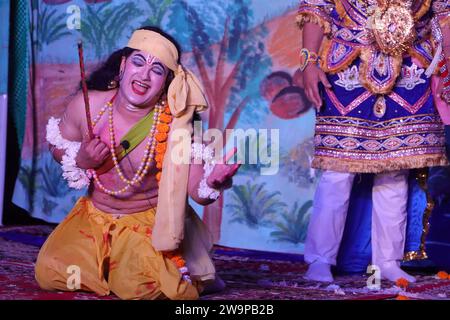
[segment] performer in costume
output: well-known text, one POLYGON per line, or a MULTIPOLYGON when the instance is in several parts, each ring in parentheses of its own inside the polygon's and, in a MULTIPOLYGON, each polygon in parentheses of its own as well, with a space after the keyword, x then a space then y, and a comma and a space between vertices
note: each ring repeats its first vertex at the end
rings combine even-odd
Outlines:
MULTIPOLYGON (((320 0, 302 0, 299 7, 298 24, 303 30, 302 64, 306 94, 317 108, 315 140, 315 157, 311 166, 324 170, 315 194, 313 211, 305 245, 305 259, 310 265, 305 278, 320 281, 334 281, 329 267, 336 264, 336 259, 344 228, 351 189, 355 175, 359 173, 375 173, 372 195, 373 206, 371 235, 372 247, 372 264, 379 267, 383 278, 394 281, 402 277, 412 282, 414 278, 400 269, 399 263, 402 258, 405 244, 408 169, 446 165, 444 127, 433 100, 432 73, 438 72, 436 61, 442 61, 437 42, 430 29, 431 17, 438 17, 443 26, 450 8, 447 1, 347 0, 342 1, 320 0)), ((448 36, 444 31, 441 47, 445 46, 448 36)), ((442 98, 447 99, 444 88, 441 84, 442 98)))
POLYGON ((84 290, 107 296, 112 291, 122 299, 196 299, 207 285, 218 283, 210 254, 212 243, 211 236, 187 201, 189 196, 200 204, 207 205, 217 199, 223 189, 231 187, 232 177, 238 170, 239 164, 219 163, 211 149, 197 142, 191 145, 194 113, 205 110, 207 106, 202 87, 194 75, 180 64, 178 46, 172 38, 157 28, 148 27, 134 31, 126 48, 114 53, 100 70, 92 74, 89 84, 89 100, 94 138, 89 138, 82 94, 77 95, 67 107, 62 119, 50 118, 47 127, 47 137, 55 159, 62 163, 63 175, 71 187, 78 188, 89 186, 88 195, 80 199, 67 217, 53 232, 40 250, 35 269, 36 278, 41 288, 49 290, 84 290), (193 158, 183 162, 177 157, 183 148, 193 158), (70 278, 77 269, 80 283, 70 278))

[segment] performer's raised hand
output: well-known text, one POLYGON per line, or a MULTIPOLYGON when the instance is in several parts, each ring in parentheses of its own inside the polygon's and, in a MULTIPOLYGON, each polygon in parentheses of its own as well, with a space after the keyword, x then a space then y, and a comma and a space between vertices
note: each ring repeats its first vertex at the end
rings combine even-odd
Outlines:
POLYGON ((216 189, 226 189, 231 188, 232 184, 232 177, 236 174, 238 170, 241 165, 240 163, 232 164, 226 164, 237 152, 237 148, 234 148, 225 155, 223 164, 216 164, 213 169, 213 170, 206 181, 209 187, 216 189))
POLYGON ((319 112, 322 105, 322 99, 319 90, 319 82, 321 82, 325 87, 330 88, 332 87, 327 78, 326 74, 316 65, 309 63, 304 72, 304 79, 305 93, 310 102, 312 102, 319 112))
POLYGON ((76 160, 78 166, 83 169, 95 169, 99 167, 103 164, 110 154, 109 146, 102 141, 99 137, 95 137, 94 139, 90 139, 86 137, 84 141, 82 141, 76 160))

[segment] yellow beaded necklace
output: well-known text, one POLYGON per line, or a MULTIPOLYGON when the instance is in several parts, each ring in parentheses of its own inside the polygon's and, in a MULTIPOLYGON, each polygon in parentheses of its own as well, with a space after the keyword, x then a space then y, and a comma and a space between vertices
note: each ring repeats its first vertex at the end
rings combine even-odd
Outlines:
POLYGON ((116 141, 114 132, 113 113, 113 102, 115 95, 101 110, 93 122, 93 127, 96 125, 107 109, 108 111, 108 119, 110 139, 110 149, 115 169, 118 174, 120 179, 125 183, 125 186, 117 190, 111 190, 105 187, 94 170, 90 170, 91 175, 92 175, 97 186, 104 192, 111 195, 118 195, 124 193, 132 186, 139 185, 148 172, 151 164, 154 160, 155 156, 155 151, 157 146, 157 142, 155 138, 156 134, 159 133, 157 129, 160 122, 160 117, 165 109, 163 103, 156 105, 153 111, 153 122, 141 162, 137 171, 131 180, 127 179, 124 174, 118 161, 115 148, 116 141))

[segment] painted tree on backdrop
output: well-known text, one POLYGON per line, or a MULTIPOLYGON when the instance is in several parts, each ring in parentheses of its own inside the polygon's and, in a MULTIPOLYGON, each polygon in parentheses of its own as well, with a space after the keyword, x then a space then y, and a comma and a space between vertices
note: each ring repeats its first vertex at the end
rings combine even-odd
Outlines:
POLYGON ((100 59, 117 49, 118 44, 118 40, 131 35, 132 31, 139 27, 146 25, 160 26, 164 16, 172 4, 173 0, 146 0, 139 3, 128 1, 123 1, 123 3, 116 4, 109 2, 97 5, 86 5, 83 11, 81 29, 83 38, 89 43, 94 50, 95 57, 100 59), (144 17, 143 21, 140 17, 144 17))
MULTIPOLYGON (((269 33, 264 23, 252 26, 253 16, 250 0, 237 0, 226 2, 210 2, 197 5, 187 1, 177 1, 169 18, 169 27, 177 32, 172 32, 183 47, 183 52, 192 52, 193 60, 205 89, 210 106, 208 121, 208 128, 216 128, 223 131, 234 128, 238 121, 244 108, 253 110, 252 116, 261 112, 261 106, 266 104, 261 99, 259 92, 259 84, 266 75, 270 73, 271 61, 265 50, 265 36, 269 33)), ((210 230, 216 243, 220 238, 220 233, 224 201, 223 194, 217 201, 205 208, 203 216, 203 220, 210 230)), ((254 118, 248 121, 258 120, 254 118)))
POLYGON ((41 4, 37 0, 33 0, 31 3, 31 20, 30 29, 33 46, 37 47, 38 51, 42 51, 43 47, 70 35, 70 31, 66 27, 66 18, 67 16, 65 12, 58 11, 58 9, 47 5, 41 4))
POLYGON ((147 25, 160 26, 165 14, 171 5, 173 1, 174 0, 146 0, 144 1, 150 9, 152 13, 153 14, 148 17, 148 23, 144 24, 147 25))
POLYGON ((117 5, 108 2, 98 5, 86 5, 83 12, 81 23, 81 31, 83 39, 86 40, 93 50, 96 58, 101 59, 108 55, 117 49, 118 41, 124 35, 124 31, 130 34, 136 26, 130 25, 130 21, 137 17, 141 12, 135 3, 122 3, 117 5))

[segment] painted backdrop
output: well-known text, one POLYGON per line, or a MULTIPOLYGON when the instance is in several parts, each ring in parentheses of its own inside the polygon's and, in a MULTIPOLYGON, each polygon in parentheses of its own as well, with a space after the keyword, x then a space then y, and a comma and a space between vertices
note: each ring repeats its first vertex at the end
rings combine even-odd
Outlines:
MULTIPOLYGON (((300 33, 295 24, 297 0, 230 0, 224 1, 190 0, 100 1, 35 0, 30 2, 31 39, 30 48, 30 79, 21 166, 15 189, 14 202, 29 211, 32 216, 51 222, 60 222, 69 211, 78 197, 86 192, 70 190, 61 176, 61 168, 52 158, 45 141, 45 125, 50 116, 60 116, 68 102, 74 94, 79 80, 78 59, 76 45, 78 39, 82 39, 85 47, 85 58, 88 71, 94 68, 113 51, 124 46, 133 29, 146 25, 156 25, 172 34, 180 43, 184 52, 182 61, 196 73, 203 83, 211 106, 208 113, 203 115, 206 128, 233 129, 279 129, 280 147, 277 173, 273 175, 260 175, 262 164, 244 165, 235 179, 234 187, 226 192, 220 200, 205 209, 196 207, 219 244, 250 249, 299 253, 303 252, 303 246, 312 203, 311 199, 318 174, 309 167, 313 146, 314 112, 306 101, 298 68, 298 53, 300 49, 300 33)), ((257 142, 255 135, 238 147, 254 146, 257 142)))

